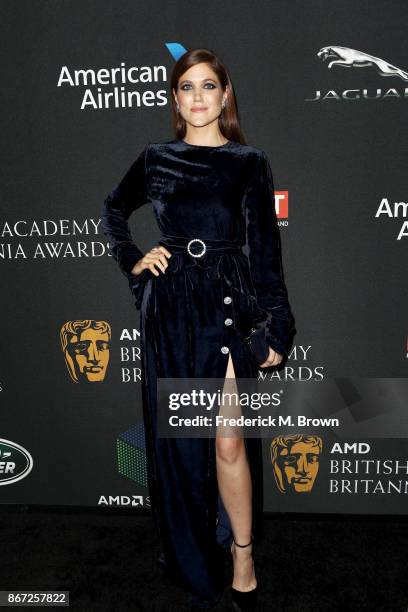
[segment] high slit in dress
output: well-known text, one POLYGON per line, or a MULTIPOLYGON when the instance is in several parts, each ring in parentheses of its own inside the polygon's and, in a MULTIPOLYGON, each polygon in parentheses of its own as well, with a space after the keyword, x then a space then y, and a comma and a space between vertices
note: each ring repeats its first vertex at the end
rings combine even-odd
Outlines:
MULTIPOLYGON (((121 181, 106 197, 101 212, 102 228, 108 239, 110 252, 126 277, 140 315, 142 370, 142 404, 145 434, 148 483, 153 519, 167 571, 174 581, 189 591, 195 601, 211 606, 220 599, 224 586, 222 578, 220 548, 230 546, 232 539, 231 525, 217 490, 215 438, 160 438, 157 434, 157 378, 224 378, 230 354, 239 386, 239 378, 257 378, 258 371, 244 350, 243 339, 255 322, 265 321, 268 344, 279 353, 287 355, 295 329, 282 269, 281 244, 275 209, 272 170, 266 153, 260 149, 232 141, 220 146, 191 145, 179 139, 164 143, 149 143, 139 154, 121 181), (151 204, 161 233, 160 243, 172 253, 166 271, 156 276, 147 268, 138 275, 130 274, 133 267, 144 254, 133 240, 128 221, 132 212, 145 204, 151 204)), ((262 439, 245 437, 245 445, 252 481, 253 534, 255 543, 261 539, 263 515, 263 472, 262 439)))

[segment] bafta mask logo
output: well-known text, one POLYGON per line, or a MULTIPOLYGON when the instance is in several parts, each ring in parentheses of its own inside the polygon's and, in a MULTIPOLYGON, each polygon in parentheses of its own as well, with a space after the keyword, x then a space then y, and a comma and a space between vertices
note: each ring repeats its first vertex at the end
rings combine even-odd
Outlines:
POLYGON ((276 437, 272 440, 271 447, 271 460, 273 467, 275 480, 278 488, 281 493, 302 493, 311 492, 318 472, 320 455, 322 450, 322 439, 318 436, 298 434, 292 434, 290 435, 276 437))
POLYGON ((109 360, 109 355, 111 336, 111 327, 106 321, 86 320, 67 321, 61 328, 60 335, 61 345, 68 371, 72 380, 77 383, 82 382, 96 382, 103 381, 105 377, 109 360))

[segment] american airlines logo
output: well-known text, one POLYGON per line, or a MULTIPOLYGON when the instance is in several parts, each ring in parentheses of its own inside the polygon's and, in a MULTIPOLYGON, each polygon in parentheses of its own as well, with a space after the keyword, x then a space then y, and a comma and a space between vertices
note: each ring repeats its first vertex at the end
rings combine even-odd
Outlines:
MULTIPOLYGON (((382 77, 389 77, 408 82, 408 72, 392 64, 385 60, 358 50, 340 46, 326 46, 317 51, 317 57, 326 63, 328 69, 335 67, 351 69, 356 68, 370 68, 375 70, 376 74, 382 77)), ((356 100, 360 99, 375 100, 387 98, 408 98, 408 87, 401 88, 391 87, 387 89, 369 87, 361 89, 346 89, 339 92, 333 89, 328 90, 324 92, 321 90, 316 90, 314 97, 305 99, 308 102, 313 102, 327 100, 356 100)))

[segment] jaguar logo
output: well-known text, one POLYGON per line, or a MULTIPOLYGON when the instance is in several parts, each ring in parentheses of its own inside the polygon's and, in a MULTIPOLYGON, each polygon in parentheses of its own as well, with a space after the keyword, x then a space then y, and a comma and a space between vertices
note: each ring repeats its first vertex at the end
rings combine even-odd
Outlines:
POLYGON ((339 46, 327 46, 322 48, 318 51, 317 56, 324 61, 331 59, 327 66, 330 70, 335 65, 341 66, 345 68, 359 68, 372 66, 377 68, 377 73, 384 77, 391 76, 395 76, 400 78, 405 81, 408 81, 408 72, 405 71, 393 65, 382 59, 355 49, 339 46))

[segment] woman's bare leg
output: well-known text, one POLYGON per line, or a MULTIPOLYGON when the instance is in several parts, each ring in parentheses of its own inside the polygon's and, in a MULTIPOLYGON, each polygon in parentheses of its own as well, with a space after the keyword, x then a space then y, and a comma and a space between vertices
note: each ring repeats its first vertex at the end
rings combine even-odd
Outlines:
MULTIPOLYGON (((251 541, 252 527, 252 485, 250 472, 245 449, 244 439, 240 437, 223 437, 217 435, 216 440, 217 470, 218 488, 225 508, 230 520, 235 541, 239 544, 247 544, 251 541)), ((232 586, 241 591, 248 591, 253 589, 257 584, 252 556, 252 545, 241 549, 233 544, 231 548, 234 566, 234 576, 232 586)), ((237 392, 233 362, 229 353, 224 392, 231 393, 237 392)), ((219 414, 241 416, 241 406, 237 405, 232 408, 221 406, 219 414)))

